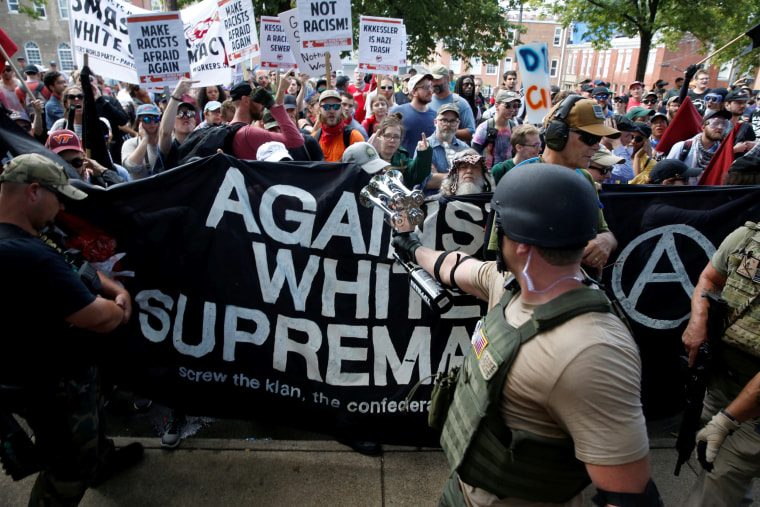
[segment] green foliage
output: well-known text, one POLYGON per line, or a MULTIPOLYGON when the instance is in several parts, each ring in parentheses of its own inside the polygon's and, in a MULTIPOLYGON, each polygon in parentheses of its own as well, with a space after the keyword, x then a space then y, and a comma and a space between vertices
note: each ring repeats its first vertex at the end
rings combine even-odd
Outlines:
MULTIPOLYGON (((566 26, 575 22, 587 23, 592 46, 598 49, 609 47, 611 39, 616 35, 641 38, 642 48, 648 49, 655 35, 673 49, 686 33, 691 33, 702 42, 702 51, 705 55, 721 47, 759 22, 760 0, 734 0, 730 2, 716 2, 712 0, 601 0, 566 0, 560 3, 546 4, 544 0, 530 0, 531 6, 546 9, 557 16, 566 26)), ((712 63, 723 63, 738 57, 736 64, 746 70, 757 65, 760 50, 756 49, 749 54, 739 57, 739 53, 752 41, 746 38, 713 59, 712 63)), ((639 59, 637 76, 644 77, 646 57, 639 59)))
POLYGON ((33 19, 37 20, 41 18, 40 14, 37 10, 38 7, 45 7, 45 10, 47 10, 47 0, 31 0, 32 6, 27 6, 19 4, 19 13, 23 14, 33 19))

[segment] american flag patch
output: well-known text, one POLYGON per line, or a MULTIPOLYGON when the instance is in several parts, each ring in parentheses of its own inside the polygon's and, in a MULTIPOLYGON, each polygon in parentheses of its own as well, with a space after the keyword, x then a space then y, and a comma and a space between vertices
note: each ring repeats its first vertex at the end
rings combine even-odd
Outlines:
POLYGON ((483 351, 487 346, 488 342, 482 331, 483 330, 478 330, 477 334, 473 338, 472 344, 476 354, 476 355, 479 360, 483 351))

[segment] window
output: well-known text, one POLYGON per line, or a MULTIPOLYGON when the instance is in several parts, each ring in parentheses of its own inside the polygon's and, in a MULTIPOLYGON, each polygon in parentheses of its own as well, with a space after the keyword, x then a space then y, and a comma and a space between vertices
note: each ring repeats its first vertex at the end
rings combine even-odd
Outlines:
POLYGON ((46 19, 46 11, 45 4, 41 4, 43 5, 36 5, 35 4, 34 9, 37 15, 42 19, 46 19))
POLYGON ((511 57, 507 57, 506 59, 505 57, 505 65, 504 69, 505 71, 509 70, 513 70, 513 61, 511 57))
POLYGON ((25 56, 28 64, 36 65, 42 67, 42 62, 41 53, 37 44, 33 42, 28 42, 24 44, 25 56))
POLYGON ((554 38, 553 46, 559 46, 561 45, 561 41, 562 29, 561 27, 555 27, 554 38))
POLYGON ((587 53, 588 52, 584 51, 582 53, 582 57, 580 66, 580 70, 579 74, 581 75, 585 75, 586 62, 588 57, 587 53))
POLYGON ((617 49, 616 54, 616 60, 615 73, 618 74, 622 71, 623 59, 623 53, 617 49))
POLYGON ((574 51, 572 54, 572 62, 570 74, 576 74, 577 63, 578 51, 574 51))
POLYGON ((8 8, 10 13, 14 14, 19 12, 19 1, 17 0, 8 0, 8 8))
POLYGON ((608 50, 604 51, 604 59, 603 72, 602 76, 607 78, 609 71, 609 66, 610 62, 611 50, 608 50))
POLYGON ((594 76, 595 78, 599 78, 602 74, 603 58, 603 52, 596 52, 597 61, 596 72, 594 76))
POLYGON ((453 74, 459 74, 462 72, 461 69, 462 65, 461 64, 461 60, 457 59, 455 59, 452 57, 450 61, 450 69, 453 74))
POLYGON ((632 55, 632 51, 633 50, 629 49, 625 51, 625 60, 624 64, 623 69, 624 72, 628 72, 630 68, 630 66, 632 55))
POLYGON ((58 0, 58 6, 61 19, 68 19, 68 4, 67 0, 58 0))
POLYGON ((72 54, 69 44, 65 43, 60 43, 58 46, 58 58, 61 71, 69 72, 74 69, 72 54))
POLYGON ((470 73, 474 75, 480 75, 482 72, 482 62, 480 58, 472 57, 470 63, 470 73))
POLYGON ((556 77, 557 75, 558 67, 559 63, 558 59, 553 59, 551 60, 550 71, 550 77, 556 77))
POLYGON ((645 71, 647 74, 651 74, 654 70, 655 63, 657 50, 656 48, 652 48, 649 52, 647 58, 646 71, 645 71))
POLYGON ((489 63, 486 66, 486 75, 496 75, 498 71, 497 66, 489 63))

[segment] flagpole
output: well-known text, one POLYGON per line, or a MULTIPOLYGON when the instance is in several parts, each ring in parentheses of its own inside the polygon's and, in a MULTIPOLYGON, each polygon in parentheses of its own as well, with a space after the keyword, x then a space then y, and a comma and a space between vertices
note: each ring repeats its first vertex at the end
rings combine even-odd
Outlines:
POLYGON ((722 47, 718 50, 712 53, 697 63, 696 65, 702 64, 711 58, 724 50, 739 40, 747 34, 743 33, 722 47))
POLYGON ((24 76, 20 73, 18 69, 13 63, 3 47, 0 44, 0 50, 2 53, 2 55, 14 71, 18 78, 22 87, 25 91, 25 93, 34 99, 34 95, 33 93, 26 83, 24 76))

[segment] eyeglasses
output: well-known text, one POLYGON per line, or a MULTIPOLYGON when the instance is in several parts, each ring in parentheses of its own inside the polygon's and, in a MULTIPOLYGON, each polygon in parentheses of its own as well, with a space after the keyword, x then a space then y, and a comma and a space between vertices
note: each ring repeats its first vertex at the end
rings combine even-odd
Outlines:
POLYGON ((539 149, 541 146, 541 142, 533 144, 529 144, 517 143, 522 146, 529 147, 536 149, 539 149))
POLYGON ((389 86, 385 85, 387 86, 380 86, 380 89, 385 90, 391 90, 393 89, 393 85, 389 86))
POLYGON ((80 157, 73 159, 69 161, 69 163, 72 167, 77 169, 82 167, 84 164, 84 158, 80 157))
MULTIPOLYGON (((140 119, 146 124, 156 123, 156 124, 160 122, 161 118, 160 116, 145 116, 140 119)), ((179 113, 177 116, 179 117, 179 113)))
POLYGON ((729 121, 725 119, 719 118, 714 118, 707 121, 706 124, 711 127, 716 127, 727 128, 729 125, 729 121))
POLYGON ((609 95, 607 94, 598 94, 593 97, 598 100, 607 100, 609 97, 609 95))
POLYGON ((705 102, 716 103, 721 102, 723 101, 723 97, 721 95, 713 94, 709 94, 704 97, 705 102))
POLYGON ((521 103, 519 102, 511 102, 513 103, 505 104, 504 105, 505 108, 518 109, 521 107, 521 103))
POLYGON ((429 90, 433 89, 433 86, 431 85, 421 85, 414 88, 415 90, 418 89, 429 90))
POLYGON ((83 94, 70 94, 66 96, 66 99, 70 101, 73 100, 83 100, 84 96, 83 94))
POLYGON ((647 104, 652 105, 657 103, 657 99, 649 99, 645 100, 642 100, 641 103, 643 104, 647 104))
POLYGON ((394 135, 388 135, 384 134, 379 137, 381 137, 387 141, 392 142, 396 142, 400 141, 401 137, 402 136, 394 135))
POLYGON ((181 119, 184 118, 194 118, 196 114, 192 111, 188 110, 182 110, 184 111, 179 111, 176 116, 176 117, 181 119))
POLYGON ((460 119, 451 119, 451 120, 444 118, 437 118, 437 122, 442 124, 445 125, 451 125, 459 123, 460 119))
POLYGON ((583 131, 576 129, 571 130, 576 133, 581 137, 579 137, 580 141, 589 146, 593 146, 597 144, 602 140, 602 136, 593 135, 583 131))
POLYGON ((612 167, 603 167, 591 165, 589 165, 589 169, 594 169, 600 171, 601 175, 605 175, 611 172, 612 167))
POLYGON ((339 103, 337 104, 322 104, 321 106, 323 110, 328 111, 333 110, 337 111, 341 108, 341 104, 339 103))

